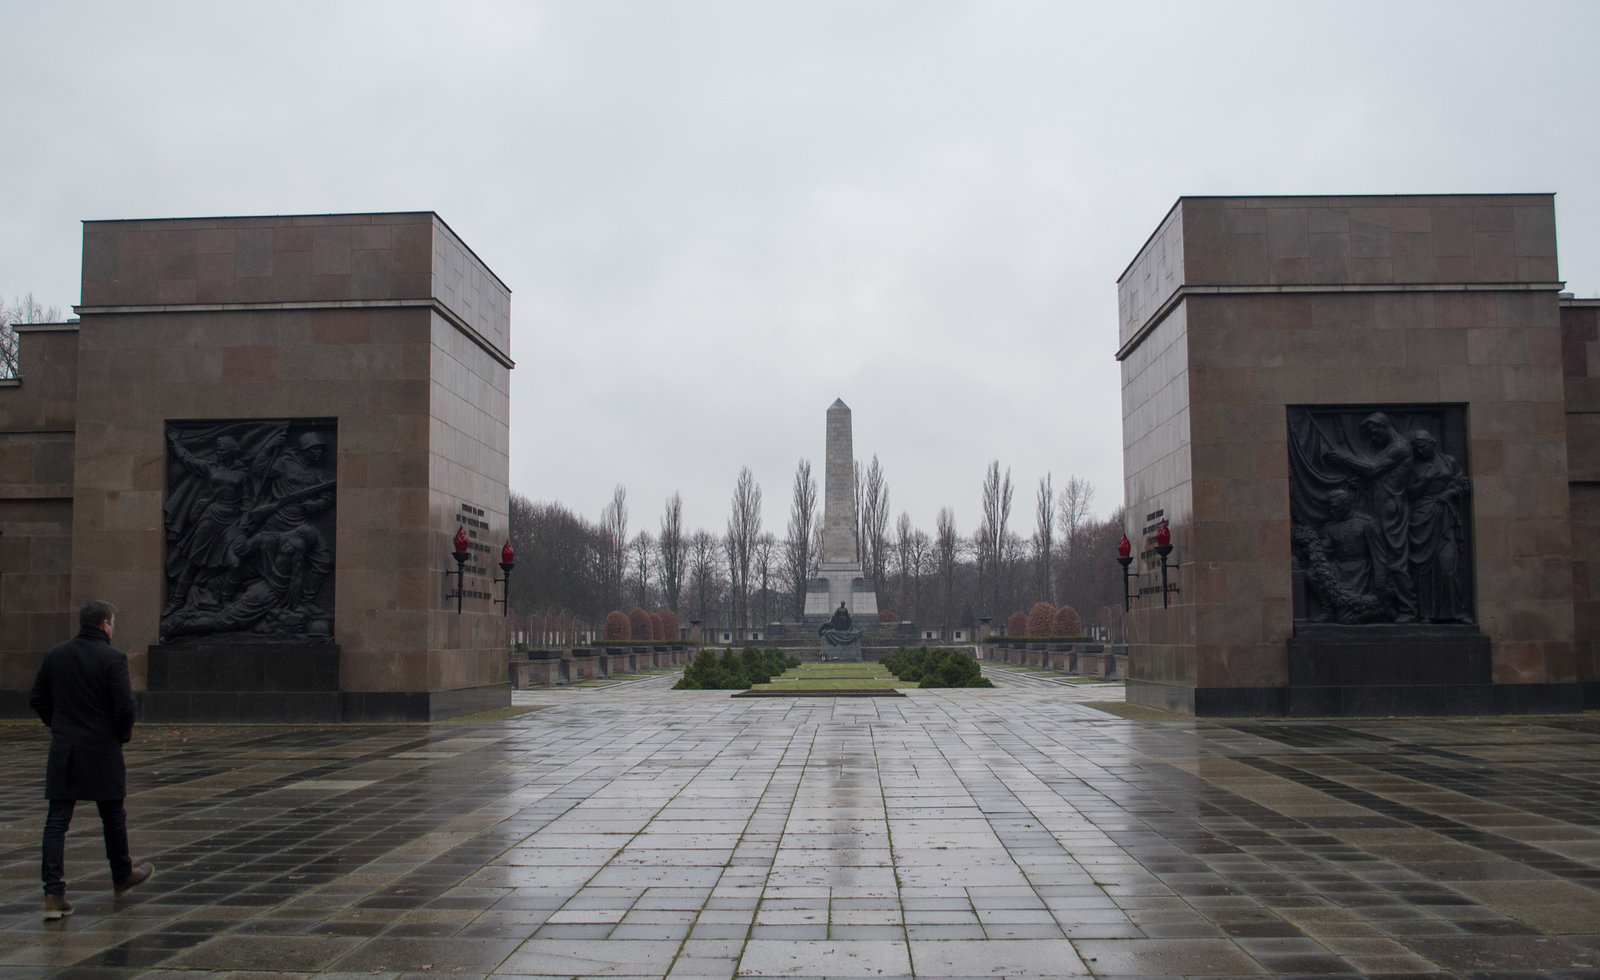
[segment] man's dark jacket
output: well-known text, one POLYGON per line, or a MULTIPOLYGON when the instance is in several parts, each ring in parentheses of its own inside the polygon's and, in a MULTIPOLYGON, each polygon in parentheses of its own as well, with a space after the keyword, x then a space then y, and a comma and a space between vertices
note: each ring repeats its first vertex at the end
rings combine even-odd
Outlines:
POLYGON ((126 773, 121 745, 131 740, 135 711, 126 655, 112 648, 106 634, 98 628, 84 629, 78 636, 54 647, 45 654, 30 695, 29 705, 52 731, 45 785, 46 799, 115 800, 126 797, 126 773))

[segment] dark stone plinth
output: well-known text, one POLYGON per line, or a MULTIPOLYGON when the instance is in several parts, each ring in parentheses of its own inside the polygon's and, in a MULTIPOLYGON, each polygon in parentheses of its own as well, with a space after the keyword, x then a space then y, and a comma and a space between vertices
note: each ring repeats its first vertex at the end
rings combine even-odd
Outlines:
POLYGON ((1508 710, 1563 710, 1533 707, 1518 709, 1499 706, 1511 696, 1496 694, 1489 639, 1474 626, 1418 625, 1345 626, 1301 623, 1288 643, 1288 687, 1285 693, 1285 713, 1295 716, 1427 715, 1495 713, 1508 710))
POLYGON ((1288 687, 1191 687, 1129 679, 1128 701, 1201 717, 1277 716, 1322 717, 1422 716, 1561 713, 1582 711, 1592 694, 1582 683, 1494 684, 1490 640, 1474 626, 1405 624, 1353 626, 1300 623, 1288 644, 1288 687))
POLYGON ((147 689, 140 697, 140 719, 152 722, 339 722, 342 718, 339 687, 339 648, 337 644, 308 642, 272 644, 185 643, 152 645, 148 648, 147 689))
POLYGON ((1489 639, 1474 626, 1349 626, 1297 624, 1295 635, 1288 640, 1288 674, 1290 687, 1491 684, 1492 664, 1489 639))
POLYGON ((859 639, 848 643, 836 646, 823 641, 820 646, 820 655, 825 660, 859 662, 863 660, 862 646, 859 639))
POLYGON ((154 645, 148 648, 147 690, 139 695, 139 719, 148 722, 266 722, 307 723, 429 721, 510 705, 509 683, 450 690, 410 692, 356 692, 339 690, 339 645, 326 643, 230 644, 217 641, 154 645))
POLYGON ((1294 716, 1372 716, 1376 714, 1508 714, 1582 711, 1582 692, 1573 684, 1494 684, 1494 666, 1489 639, 1474 626, 1395 625, 1387 626, 1300 625, 1290 639, 1289 684, 1282 701, 1285 713, 1294 716))

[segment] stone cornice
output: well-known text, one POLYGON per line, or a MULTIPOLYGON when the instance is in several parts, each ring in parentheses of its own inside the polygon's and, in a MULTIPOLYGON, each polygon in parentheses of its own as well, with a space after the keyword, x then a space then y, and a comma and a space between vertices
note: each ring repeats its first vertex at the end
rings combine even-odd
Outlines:
POLYGON ((352 309, 430 309, 442 317, 504 367, 511 369, 515 367, 514 362, 439 300, 431 298, 415 299, 343 300, 320 300, 295 302, 150 304, 102 306, 74 306, 73 310, 81 316, 227 312, 241 312, 352 309))
POLYGON ((1566 287, 1562 282, 1514 282, 1510 283, 1385 283, 1363 284, 1311 284, 1187 285, 1179 286, 1115 353, 1115 360, 1124 361, 1164 319, 1186 298, 1194 296, 1396 293, 1503 292, 1558 292, 1566 287))

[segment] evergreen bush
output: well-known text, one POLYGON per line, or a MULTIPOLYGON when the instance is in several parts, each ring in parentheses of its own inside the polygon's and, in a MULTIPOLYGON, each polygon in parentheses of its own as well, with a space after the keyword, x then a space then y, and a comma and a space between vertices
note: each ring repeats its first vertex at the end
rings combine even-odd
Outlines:
POLYGON ((762 650, 749 645, 742 651, 725 650, 720 656, 713 650, 702 649, 686 669, 683 677, 673 688, 681 690, 745 690, 757 684, 769 683, 772 678, 800 664, 798 659, 786 656, 776 649, 762 650))
POLYGON ((900 647, 882 661, 883 666, 903 681, 919 683, 922 688, 993 687, 993 682, 982 676, 979 664, 967 653, 947 648, 900 647))

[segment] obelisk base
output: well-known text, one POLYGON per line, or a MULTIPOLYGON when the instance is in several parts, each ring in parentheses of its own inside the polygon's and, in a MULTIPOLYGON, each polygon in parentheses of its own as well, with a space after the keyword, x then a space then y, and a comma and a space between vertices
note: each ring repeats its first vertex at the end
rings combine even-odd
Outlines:
POLYGON ((864 623, 876 623, 878 610, 875 592, 870 581, 863 577, 860 565, 852 563, 823 563, 820 577, 809 580, 806 597, 804 623, 814 629, 830 618, 842 602, 859 627, 864 623))

